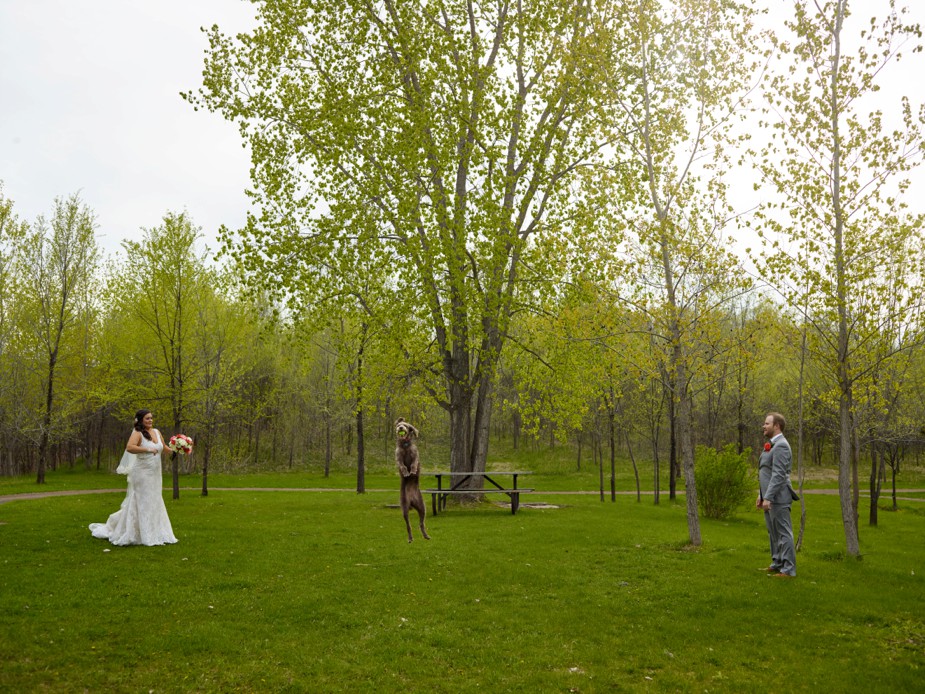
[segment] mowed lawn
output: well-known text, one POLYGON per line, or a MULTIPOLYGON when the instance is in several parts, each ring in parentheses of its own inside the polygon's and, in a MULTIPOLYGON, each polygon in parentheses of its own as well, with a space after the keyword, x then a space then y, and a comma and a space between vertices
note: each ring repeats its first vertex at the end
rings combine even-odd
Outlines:
POLYGON ((861 525, 862 561, 846 559, 837 496, 809 496, 807 533, 795 581, 768 578, 758 569, 769 562, 762 515, 745 509, 732 521, 702 521, 703 547, 688 548, 684 505, 622 496, 614 503, 589 496, 536 493, 523 501, 552 503, 556 508, 524 508, 516 515, 491 503, 452 509, 427 521, 433 540, 407 544, 396 493, 214 491, 206 498, 187 491, 176 502, 164 493, 179 544, 165 547, 115 547, 91 537, 86 526, 119 508, 121 493, 13 501, 0 507, 0 691, 508 692, 718 691, 909 692, 925 690, 925 504, 907 501, 898 512, 881 512, 879 528, 861 525))

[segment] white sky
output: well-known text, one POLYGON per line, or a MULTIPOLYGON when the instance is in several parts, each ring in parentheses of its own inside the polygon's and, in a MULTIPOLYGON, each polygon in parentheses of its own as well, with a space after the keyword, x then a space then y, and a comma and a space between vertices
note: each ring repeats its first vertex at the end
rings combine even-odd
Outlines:
MULTIPOLYGON (((218 23, 227 34, 248 30, 253 24, 254 6, 243 0, 0 0, 0 179, 19 216, 31 222, 40 213, 50 214, 54 198, 77 193, 96 212, 101 246, 110 253, 118 249, 123 239, 137 237, 140 228, 156 226, 166 212, 186 209, 211 245, 221 223, 238 229, 245 219, 250 160, 235 126, 215 114, 193 111, 178 92, 199 89, 206 38, 198 28, 218 23)), ((892 111, 904 92, 916 103, 925 100, 925 53, 906 56, 904 60, 883 72, 882 109, 892 111)), ((851 4, 858 23, 848 29, 853 35, 867 16, 884 14, 887 0, 856 0, 851 4)), ((916 174, 913 211, 922 211, 925 194, 925 167, 916 174)), ((925 0, 899 0, 910 6, 912 19, 925 24, 925 0)), ((790 7, 790 0, 764 0, 777 16, 790 7)))
POLYGON ((245 31, 253 25, 254 6, 239 0, 0 0, 0 180, 20 217, 30 221, 41 213, 50 215, 55 197, 78 193, 97 215, 99 242, 106 251, 118 250, 122 239, 137 237, 140 228, 158 225, 167 211, 187 210, 207 240, 213 240, 221 223, 237 229, 245 220, 250 160, 235 125, 212 113, 196 112, 178 93, 199 89, 206 38, 199 28, 217 23, 227 32, 245 31))

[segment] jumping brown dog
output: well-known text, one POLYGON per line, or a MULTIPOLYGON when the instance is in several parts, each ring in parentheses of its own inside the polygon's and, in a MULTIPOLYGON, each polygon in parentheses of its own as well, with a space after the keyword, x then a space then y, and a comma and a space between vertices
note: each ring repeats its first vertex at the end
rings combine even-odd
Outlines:
POLYGON ((417 429, 402 418, 398 418, 395 424, 396 429, 397 443, 395 452, 396 460, 401 478, 400 504, 407 529, 409 543, 413 541, 412 532, 409 517, 409 509, 413 507, 418 513, 421 533, 424 539, 430 539, 425 527, 425 521, 426 509, 419 485, 420 464, 418 450, 413 441, 418 435, 417 429))

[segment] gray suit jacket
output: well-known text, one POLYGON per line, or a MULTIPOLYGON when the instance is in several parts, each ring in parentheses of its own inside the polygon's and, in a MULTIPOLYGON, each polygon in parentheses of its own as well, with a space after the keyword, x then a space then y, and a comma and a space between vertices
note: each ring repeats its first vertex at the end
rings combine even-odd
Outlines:
POLYGON ((772 505, 788 505, 799 498, 793 489, 790 480, 792 465, 792 454, 790 446, 785 437, 782 435, 772 443, 770 451, 762 451, 759 460, 759 481, 761 498, 770 501, 772 505))

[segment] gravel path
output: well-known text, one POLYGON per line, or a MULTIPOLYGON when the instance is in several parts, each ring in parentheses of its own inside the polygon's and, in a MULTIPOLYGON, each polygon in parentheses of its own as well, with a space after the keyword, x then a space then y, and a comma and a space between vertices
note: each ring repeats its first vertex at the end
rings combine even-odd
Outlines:
MULTIPOLYGON (((51 497, 96 494, 125 493, 125 487, 116 489, 64 490, 0 495, 0 504, 19 500, 38 499, 51 497)), ((236 487, 210 487, 209 492, 234 491, 275 492, 348 492, 355 493, 353 489, 337 488, 308 488, 236 487)), ((543 490, 537 493, 553 495, 600 495, 600 490, 563 491, 543 490)), ((814 495, 838 495, 838 489, 806 489, 803 493, 814 495)), ((897 500, 925 503, 925 497, 911 497, 897 496, 897 500)), ((398 493, 398 488, 390 489, 367 489, 366 493, 398 493)), ((925 489, 898 489, 897 494, 917 493, 925 494, 925 489)), ((620 496, 636 496, 636 491, 617 491, 620 496)), ((199 492, 201 487, 182 487, 181 490, 191 492, 199 492)), ((892 495, 888 492, 883 492, 880 498, 889 500, 892 495)), ((643 495, 652 496, 652 491, 643 491, 643 495)), ((861 497, 869 497, 869 494, 862 492, 861 497)), ((667 497, 668 493, 663 490, 662 495, 667 497)), ((171 487, 164 487, 165 491, 170 491, 171 487)), ((684 491, 678 491, 679 495, 684 491)))

